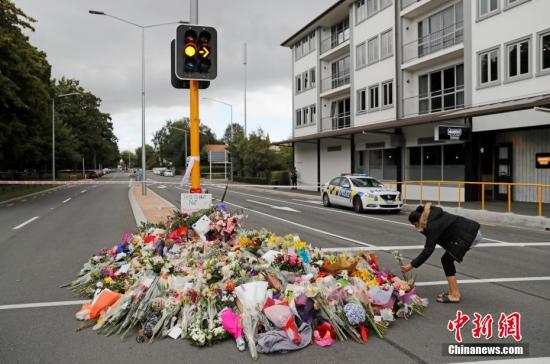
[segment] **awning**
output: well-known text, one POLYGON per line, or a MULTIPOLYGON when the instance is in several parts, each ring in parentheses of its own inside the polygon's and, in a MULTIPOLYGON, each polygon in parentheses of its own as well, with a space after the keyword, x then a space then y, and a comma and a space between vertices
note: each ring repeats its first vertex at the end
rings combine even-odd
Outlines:
POLYGON ((390 121, 373 124, 326 131, 293 138, 271 143, 274 145, 278 145, 310 140, 328 138, 360 133, 367 131, 377 131, 394 128, 441 122, 447 122, 458 119, 468 118, 492 114, 504 113, 514 111, 529 109, 536 107, 550 106, 550 94, 545 94, 536 96, 475 106, 466 107, 461 109, 442 112, 431 114, 408 117, 390 121))

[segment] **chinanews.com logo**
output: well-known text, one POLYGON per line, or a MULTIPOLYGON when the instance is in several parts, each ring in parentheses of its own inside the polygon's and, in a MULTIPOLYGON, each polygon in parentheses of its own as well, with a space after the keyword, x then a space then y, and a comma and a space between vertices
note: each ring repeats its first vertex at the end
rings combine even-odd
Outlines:
POLYGON ((528 356, 528 344, 522 343, 521 324, 521 314, 517 312, 513 312, 509 314, 502 312, 495 323, 492 313, 483 315, 477 312, 473 312, 473 318, 459 310, 457 310, 455 318, 447 322, 447 330, 452 333, 455 343, 447 344, 443 344, 443 355, 460 356, 528 356), (472 339, 483 339, 487 341, 493 338, 505 340, 511 338, 516 342, 514 343, 491 342, 463 343, 463 329, 465 332, 471 327, 470 331, 472 339), (496 323, 496 332, 493 331, 495 325, 496 323))

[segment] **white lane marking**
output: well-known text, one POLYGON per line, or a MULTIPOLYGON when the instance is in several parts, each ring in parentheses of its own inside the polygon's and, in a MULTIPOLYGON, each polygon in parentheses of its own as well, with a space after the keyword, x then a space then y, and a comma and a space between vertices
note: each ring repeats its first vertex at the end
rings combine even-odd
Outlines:
POLYGON ((282 210, 292 212, 300 212, 300 211, 293 209, 289 207, 283 206, 278 206, 265 203, 253 200, 248 199, 245 201, 247 201, 258 204, 263 205, 270 207, 274 209, 282 210))
POLYGON ((223 202, 226 204, 231 205, 244 210, 248 210, 261 215, 266 216, 269 218, 285 222, 289 224, 320 233, 337 238, 354 243, 360 245, 368 247, 374 247, 374 245, 359 241, 346 237, 335 234, 322 230, 298 223, 281 218, 265 213, 225 201, 223 202))
POLYGON ((72 199, 70 197, 65 200, 61 202, 64 203, 62 204, 66 203, 72 199))
MULTIPOLYGON (((401 250, 420 250, 425 247, 422 245, 411 245, 399 246, 378 246, 367 249, 360 247, 346 247, 324 248, 320 249, 327 252, 350 252, 369 251, 380 250, 378 251, 401 250)), ((473 249, 476 250, 479 248, 495 248, 512 247, 545 246, 550 246, 550 242, 531 242, 509 243, 504 242, 502 243, 481 243, 475 246, 473 249)), ((441 249, 441 246, 437 245, 435 249, 441 249)))
POLYGON ((90 300, 75 300, 73 301, 68 301, 46 302, 31 303, 23 304, 18 304, 0 305, 0 310, 18 309, 27 308, 51 307, 61 306, 78 305, 90 303, 90 300))
POLYGON ((90 186, 93 188, 97 188, 97 185, 92 185, 94 186, 90 186))
MULTIPOLYGON (((293 202, 277 199, 246 193, 237 192, 237 191, 232 190, 227 192, 253 197, 285 203, 301 206, 309 208, 322 210, 326 212, 331 212, 344 214, 361 218, 369 219, 373 220, 386 222, 404 226, 414 230, 414 226, 409 223, 407 223, 391 220, 373 217, 374 216, 369 216, 346 211, 344 210, 332 209, 324 207, 319 207, 293 202)), ((217 186, 213 188, 218 188, 217 186)))
POLYGON ((295 201, 310 203, 313 204, 321 205, 322 203, 322 202, 314 200, 309 200, 295 199, 291 199, 295 201))
MULTIPOLYGON (((550 281, 550 276, 542 276, 540 277, 521 277, 499 278, 477 279, 470 279, 458 280, 458 283, 464 284, 487 283, 511 282, 534 281, 550 281)), ((430 281, 428 282, 416 282, 415 285, 418 286, 429 286, 442 285, 446 285, 449 283, 446 281, 430 281)))
POLYGON ((79 193, 84 193, 88 191, 85 189, 83 190, 79 193))
POLYGON ((164 189, 167 187, 165 185, 161 185, 156 187, 159 189, 164 189))
POLYGON ((15 230, 19 229, 24 226, 39 218, 39 216, 36 216, 22 223, 21 224, 14 227, 12 228, 15 230))

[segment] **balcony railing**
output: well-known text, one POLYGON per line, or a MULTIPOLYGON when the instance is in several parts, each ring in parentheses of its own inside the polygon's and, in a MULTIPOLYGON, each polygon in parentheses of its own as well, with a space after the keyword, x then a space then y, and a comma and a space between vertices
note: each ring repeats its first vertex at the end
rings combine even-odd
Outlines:
POLYGON ((403 115, 404 117, 438 112, 464 108, 464 86, 457 86, 421 95, 417 95, 403 99, 403 115))
POLYGON ((401 9, 404 9, 412 5, 417 2, 422 1, 420 0, 401 0, 401 9))
POLYGON ((451 25, 438 31, 422 37, 412 42, 403 45, 403 59, 402 63, 405 63, 415 59, 423 57, 430 54, 463 42, 463 36, 464 32, 463 27, 463 21, 451 25))
POLYGON ((335 48, 341 44, 349 40, 350 38, 350 34, 349 27, 342 32, 336 34, 322 40, 321 43, 321 53, 323 53, 331 49, 335 48))
POLYGON ((350 84, 350 74, 351 73, 347 72, 346 73, 338 74, 327 77, 321 80, 321 92, 329 91, 329 90, 338 88, 339 87, 350 84))
POLYGON ((351 120, 350 113, 344 113, 342 114, 338 114, 334 116, 322 118, 321 121, 321 131, 326 131, 347 128, 351 126, 351 120))

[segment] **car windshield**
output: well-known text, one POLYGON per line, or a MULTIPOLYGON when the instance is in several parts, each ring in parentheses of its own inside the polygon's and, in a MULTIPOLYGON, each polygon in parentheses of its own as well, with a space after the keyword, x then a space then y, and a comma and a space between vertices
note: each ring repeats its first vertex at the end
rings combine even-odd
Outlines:
POLYGON ((351 178, 350 178, 354 186, 359 187, 383 187, 383 184, 377 180, 373 178, 363 178, 353 177, 351 178))

